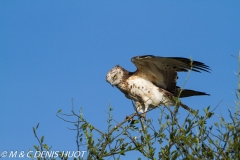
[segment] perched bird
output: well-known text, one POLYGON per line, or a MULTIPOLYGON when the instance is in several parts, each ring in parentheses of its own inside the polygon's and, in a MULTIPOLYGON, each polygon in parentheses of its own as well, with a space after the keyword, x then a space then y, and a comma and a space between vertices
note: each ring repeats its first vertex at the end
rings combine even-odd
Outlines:
MULTIPOLYGON (((176 86, 177 78, 178 80, 177 72, 186 72, 190 70, 197 72, 205 71, 208 72, 210 71, 210 67, 201 62, 191 60, 186 58, 176 57, 163 57, 148 55, 143 56, 137 56, 132 58, 131 60, 138 69, 134 72, 130 72, 121 67, 122 66, 117 65, 108 72, 106 76, 106 80, 113 86, 116 86, 120 91, 124 93, 126 97, 135 101, 138 112, 143 112, 142 117, 146 119, 146 111, 150 108, 154 108, 162 105, 167 106, 174 106, 177 104, 173 97, 178 97, 180 98, 192 96, 203 95, 210 95, 203 92, 185 89, 181 90, 180 87, 176 86)), ((180 106, 187 110, 191 112, 195 110, 180 102, 180 106)))

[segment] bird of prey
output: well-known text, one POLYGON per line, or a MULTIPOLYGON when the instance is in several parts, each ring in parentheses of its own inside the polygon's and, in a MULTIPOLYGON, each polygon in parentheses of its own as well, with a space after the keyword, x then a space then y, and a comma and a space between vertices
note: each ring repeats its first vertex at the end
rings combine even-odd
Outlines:
MULTIPOLYGON (((124 93, 126 97, 136 102, 137 112, 143 112, 142 117, 146 119, 146 113, 149 108, 154 108, 162 105, 165 106, 175 106, 176 102, 173 97, 180 97, 180 98, 192 96, 203 95, 210 95, 202 92, 186 89, 181 90, 180 87, 176 86, 177 78, 178 80, 177 72, 186 72, 190 70, 197 72, 205 71, 208 72, 210 71, 210 67, 201 62, 191 60, 186 58, 176 57, 164 57, 149 55, 142 56, 137 56, 130 59, 137 68, 136 72, 130 72, 121 67, 122 66, 117 65, 108 72, 106 76, 106 80, 113 86, 116 86, 120 91, 124 93)), ((180 106, 189 111, 192 112, 195 110, 180 102, 180 106)))

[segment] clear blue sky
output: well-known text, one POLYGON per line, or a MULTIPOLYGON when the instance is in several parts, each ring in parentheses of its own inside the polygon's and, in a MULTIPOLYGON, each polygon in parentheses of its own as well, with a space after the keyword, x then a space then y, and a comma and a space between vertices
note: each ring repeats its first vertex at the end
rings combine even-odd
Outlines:
MULTIPOLYGON (((56 112, 60 109, 69 114, 71 108, 71 98, 75 99, 75 108, 83 107, 84 117, 94 125, 103 130, 107 129, 107 116, 106 112, 109 101, 114 110, 113 112, 115 120, 120 121, 133 112, 131 102, 117 89, 110 86, 105 79, 106 73, 113 67, 118 64, 131 71, 135 71, 135 67, 130 60, 133 56, 149 54, 161 56, 176 56, 190 58, 203 62, 211 67, 213 73, 192 73, 185 88, 208 92, 212 96, 185 98, 183 102, 195 109, 205 108, 209 105, 214 108, 223 98, 223 101, 215 112, 218 114, 227 112, 228 105, 234 106, 233 100, 236 99, 233 93, 237 87, 237 79, 233 72, 238 70, 237 59, 230 56, 237 56, 240 48, 240 2, 226 1, 142 1, 67 1, 58 0, 48 1, 18 1, 0 0, 0 97, 0 135, 1 139, 0 152, 14 150, 18 151, 32 149, 37 142, 33 134, 32 127, 40 122, 39 135, 45 135, 45 142, 53 146, 53 150, 76 150, 74 132, 66 129, 71 126, 56 117, 56 112)), ((181 74, 177 85, 181 86, 188 74, 181 74)), ((151 113, 147 116, 157 121, 159 111, 155 114, 151 113)), ((180 114, 187 112, 181 108, 180 114)), ((216 114, 214 119, 218 120, 216 114)), ((134 157, 139 154, 129 156, 134 157)))

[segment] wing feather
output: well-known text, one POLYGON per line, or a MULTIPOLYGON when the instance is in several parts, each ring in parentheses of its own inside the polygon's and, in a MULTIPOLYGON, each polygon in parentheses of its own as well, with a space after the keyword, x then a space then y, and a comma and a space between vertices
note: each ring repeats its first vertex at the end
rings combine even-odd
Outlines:
POLYGON ((197 72, 205 71, 206 72, 210 72, 210 67, 201 62, 195 61, 191 61, 190 59, 179 57, 164 57, 148 55, 144 55, 146 56, 137 56, 132 58, 131 60, 137 68, 136 74, 140 75, 146 79, 147 79, 159 87, 167 90, 173 93, 174 93, 176 88, 177 72, 186 72, 190 70, 197 72))

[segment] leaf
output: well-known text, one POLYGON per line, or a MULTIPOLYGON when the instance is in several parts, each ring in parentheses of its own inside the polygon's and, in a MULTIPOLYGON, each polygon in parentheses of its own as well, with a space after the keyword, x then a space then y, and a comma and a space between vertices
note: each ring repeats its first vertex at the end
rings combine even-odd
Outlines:
POLYGON ((131 123, 131 124, 135 124, 139 122, 139 120, 137 118, 136 120, 132 120, 131 123))
POLYGON ((195 143, 199 144, 197 143, 199 143, 199 139, 197 137, 193 137, 195 138, 192 138, 192 142, 195 143))
POLYGON ((40 123, 38 123, 36 127, 37 130, 38 128, 40 123))
POLYGON ((46 150, 50 150, 49 149, 47 145, 48 144, 43 144, 43 146, 46 150))
POLYGON ((44 140, 44 136, 42 136, 40 142, 42 143, 44 140))
POLYGON ((85 124, 82 124, 81 128, 84 130, 86 130, 87 126, 87 123, 83 123, 85 124))
POLYGON ((208 106, 205 110, 205 111, 207 114, 210 108, 210 106, 208 106))
MULTIPOLYGON (((89 124, 88 126, 91 132, 92 132, 93 128, 93 126, 89 124)), ((110 126, 109 125, 109 127, 110 127, 110 126)))
POLYGON ((38 152, 39 150, 38 146, 34 145, 34 147, 38 152))
POLYGON ((127 149, 127 150, 131 150, 132 149, 132 145, 130 145, 127 149))
POLYGON ((172 160, 176 160, 177 159, 179 155, 178 156, 178 152, 174 151, 172 152, 173 156, 172 154, 172 160))
POLYGON ((125 155, 125 151, 123 150, 121 150, 120 153, 120 155, 125 155))
POLYGON ((213 114, 214 116, 214 113, 213 112, 209 112, 208 114, 207 112, 207 118, 211 118, 213 114))

